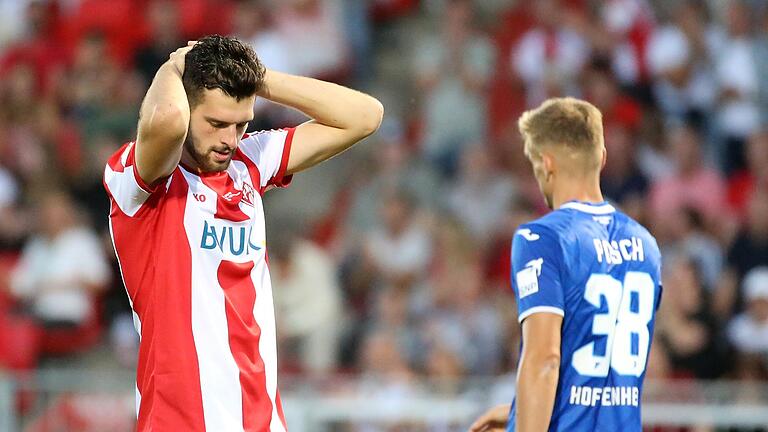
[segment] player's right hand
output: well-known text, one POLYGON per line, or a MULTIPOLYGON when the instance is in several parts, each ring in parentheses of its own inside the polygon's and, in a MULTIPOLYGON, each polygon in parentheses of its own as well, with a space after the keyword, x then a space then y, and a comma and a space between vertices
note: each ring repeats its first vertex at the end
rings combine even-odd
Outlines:
POLYGON ((169 62, 174 65, 178 72, 182 77, 185 69, 185 56, 192 48, 198 41, 189 41, 187 46, 178 49, 169 55, 169 62))
POLYGON ((474 422, 469 428, 469 432, 505 432, 507 427, 508 417, 510 412, 511 404, 503 404, 492 408, 487 411, 474 422))

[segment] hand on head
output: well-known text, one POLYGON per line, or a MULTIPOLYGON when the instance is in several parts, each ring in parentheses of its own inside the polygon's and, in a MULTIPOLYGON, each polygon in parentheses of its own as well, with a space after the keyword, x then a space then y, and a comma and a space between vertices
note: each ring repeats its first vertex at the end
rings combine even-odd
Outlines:
POLYGON ((186 55, 193 47, 198 41, 188 41, 187 46, 178 49, 169 55, 169 59, 176 68, 179 73, 182 77, 185 69, 185 59, 186 55))

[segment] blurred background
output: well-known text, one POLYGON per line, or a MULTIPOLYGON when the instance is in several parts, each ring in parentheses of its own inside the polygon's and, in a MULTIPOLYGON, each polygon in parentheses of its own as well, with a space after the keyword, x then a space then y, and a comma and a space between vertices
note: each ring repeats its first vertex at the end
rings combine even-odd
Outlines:
MULTIPOLYGON (((268 234, 278 329, 281 392, 291 431, 461 431, 487 406, 512 400, 520 336, 514 298, 509 286, 511 238, 517 225, 546 212, 515 129, 518 114, 551 96, 572 95, 588 99, 603 111, 608 161, 602 180, 606 198, 650 228, 663 247, 665 291, 647 371, 644 412, 647 431, 768 431, 768 2, 763 0, 535 0, 0 0, 0 431, 128 431, 133 429, 135 356, 138 340, 108 233, 108 201, 101 184, 106 157, 134 136, 139 104, 158 66, 185 41, 210 33, 234 35, 251 44, 267 67, 339 82, 371 93, 384 102, 387 118, 378 133, 344 155, 297 177, 290 189, 267 193, 268 234)), ((292 126, 305 120, 295 112, 259 101, 252 129, 292 126)))

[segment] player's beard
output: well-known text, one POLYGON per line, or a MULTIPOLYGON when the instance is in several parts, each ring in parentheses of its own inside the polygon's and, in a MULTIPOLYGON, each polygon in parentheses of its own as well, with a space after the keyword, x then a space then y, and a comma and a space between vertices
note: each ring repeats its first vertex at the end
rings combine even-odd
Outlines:
POLYGON ((211 154, 214 149, 210 148, 206 151, 201 151, 196 144, 197 140, 195 140, 191 130, 189 130, 183 145, 185 150, 198 165, 198 169, 202 172, 217 172, 226 170, 231 162, 231 153, 226 162, 218 162, 213 160, 211 154))

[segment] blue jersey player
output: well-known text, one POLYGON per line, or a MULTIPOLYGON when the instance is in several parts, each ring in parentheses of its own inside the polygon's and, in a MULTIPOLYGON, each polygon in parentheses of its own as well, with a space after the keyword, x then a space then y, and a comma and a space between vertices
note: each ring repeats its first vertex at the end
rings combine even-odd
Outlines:
POLYGON ((645 228, 604 201, 599 185, 599 176, 606 159, 600 111, 589 103, 571 98, 547 100, 537 109, 524 113, 518 124, 525 141, 525 154, 532 164, 535 177, 548 205, 554 211, 539 219, 521 226, 514 236, 512 247, 512 284, 517 300, 522 332, 522 349, 517 375, 517 395, 515 402, 490 409, 471 426, 471 432, 493 431, 543 432, 548 431, 580 431, 632 432, 641 430, 640 401, 656 311, 661 297, 660 255, 656 241, 645 228))

